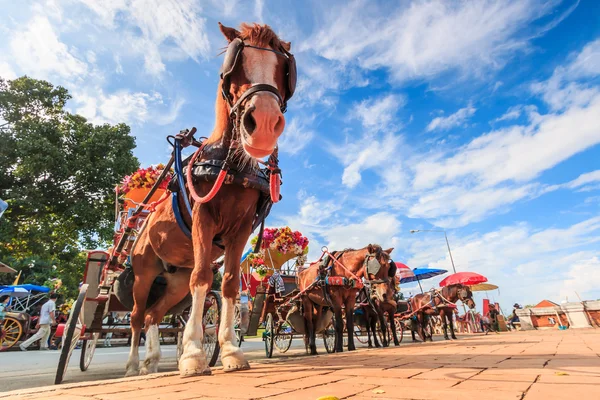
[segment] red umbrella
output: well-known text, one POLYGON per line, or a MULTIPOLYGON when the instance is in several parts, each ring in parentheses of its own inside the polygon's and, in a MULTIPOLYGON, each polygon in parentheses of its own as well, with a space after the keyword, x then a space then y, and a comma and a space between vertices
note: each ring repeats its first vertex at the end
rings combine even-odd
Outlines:
POLYGON ((440 282, 440 287, 456 284, 473 285, 481 283, 487 282, 487 278, 482 275, 476 273, 470 272, 460 272, 448 276, 440 282))
POLYGON ((399 280, 406 278, 414 278, 415 276, 414 272, 406 265, 402 263, 398 262, 394 262, 397 268, 396 276, 400 279, 399 280))

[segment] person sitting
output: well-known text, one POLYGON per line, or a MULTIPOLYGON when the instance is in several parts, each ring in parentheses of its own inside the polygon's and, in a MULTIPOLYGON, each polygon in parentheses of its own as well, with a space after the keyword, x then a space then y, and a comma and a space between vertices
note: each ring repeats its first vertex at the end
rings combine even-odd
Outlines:
POLYGON ((517 314, 517 310, 521 309, 521 306, 517 303, 516 302, 513 306, 513 311, 509 318, 510 325, 513 330, 514 330, 518 329, 517 328, 516 326, 518 322, 520 326, 520 320, 517 314))
POLYGON ((271 276, 268 281, 269 286, 273 292, 272 294, 274 294, 275 298, 282 298, 285 292, 285 287, 283 279, 280 274, 279 271, 275 270, 273 274, 271 276))

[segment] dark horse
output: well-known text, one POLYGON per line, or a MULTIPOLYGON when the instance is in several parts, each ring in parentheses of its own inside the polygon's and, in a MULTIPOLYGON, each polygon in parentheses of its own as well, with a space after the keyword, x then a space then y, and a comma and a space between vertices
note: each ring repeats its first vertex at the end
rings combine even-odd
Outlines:
MULTIPOLYGON (((442 319, 445 340, 449 340, 447 329, 449 324, 452 339, 456 339, 452 316, 455 308, 455 304, 459 299, 471 309, 475 308, 475 303, 472 297, 472 291, 468 286, 460 284, 445 286, 440 290, 433 290, 427 293, 415 295, 411 300, 411 312, 415 313, 417 320, 417 328, 419 335, 423 341, 429 340, 433 340, 431 336, 427 336, 425 332, 425 326, 428 322, 428 316, 435 315, 440 315, 442 319)), ((412 332, 413 340, 415 340, 414 329, 412 332)))
MULTIPOLYGON (((269 191, 269 181, 258 168, 258 161, 276 153, 278 140, 285 126, 284 112, 288 101, 294 93, 296 78, 295 60, 290 53, 290 43, 282 41, 267 25, 242 24, 240 31, 219 24, 221 32, 229 43, 221 71, 216 100, 216 122, 211 135, 197 151, 188 168, 185 191, 171 201, 161 203, 146 221, 131 251, 131 263, 135 278, 133 285, 134 308, 131 315, 132 343, 126 375, 156 373, 160 357, 158 325, 168 311, 191 293, 192 301, 189 319, 183 335, 183 351, 179 363, 179 372, 185 376, 211 373, 203 347, 203 312, 207 292, 211 287, 213 279, 211 263, 225 252, 222 286, 223 305, 218 335, 223 367, 226 372, 250 368, 243 353, 236 343, 234 327, 234 308, 240 282, 240 258, 258 215, 260 204, 264 203, 262 185, 269 191), (154 281, 161 274, 167 282, 163 295, 147 310, 147 300, 154 281), (146 330, 146 359, 140 373, 138 349, 140 333, 144 325, 146 330), (187 211, 185 192, 192 196, 191 213, 187 211), (187 235, 181 225, 181 218, 191 232, 187 235), (203 171, 216 171, 210 180, 203 171)), ((273 202, 279 200, 276 159, 271 166, 271 198, 273 202)))
POLYGON ((346 311, 346 325, 348 336, 348 350, 355 350, 353 335, 353 313, 357 294, 361 286, 360 282, 361 278, 373 281, 372 289, 376 296, 383 301, 387 300, 391 291, 388 277, 390 254, 394 249, 383 250, 379 245, 370 245, 357 251, 352 249, 332 253, 332 257, 327 256, 312 264, 305 270, 299 273, 298 278, 300 291, 305 293, 302 297, 303 310, 306 326, 306 333, 310 354, 317 354, 315 327, 325 309, 333 308, 336 336, 336 352, 343 352, 343 323, 342 314, 344 307, 346 311), (355 282, 349 285, 326 285, 325 287, 311 286, 322 273, 327 274, 327 278, 338 278, 338 281, 355 282))
POLYGON ((390 290, 385 297, 385 301, 383 301, 371 291, 370 295, 366 286, 357 296, 357 303, 354 317, 358 317, 356 322, 367 330, 368 344, 369 348, 373 347, 374 342, 375 347, 380 347, 376 332, 377 322, 379 324, 382 335, 383 347, 387 347, 390 340, 388 326, 391 327, 394 343, 395 346, 399 346, 399 342, 394 324, 394 316, 397 305, 394 299, 396 288, 393 284, 397 268, 394 262, 390 260, 388 275, 391 281, 389 286, 390 290), (371 333, 373 336, 373 342, 371 340, 371 333))

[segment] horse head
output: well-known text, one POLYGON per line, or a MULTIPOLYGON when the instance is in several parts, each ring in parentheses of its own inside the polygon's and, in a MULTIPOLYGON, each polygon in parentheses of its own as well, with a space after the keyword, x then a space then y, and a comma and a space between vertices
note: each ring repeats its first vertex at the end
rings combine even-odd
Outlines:
POLYGON ((393 301, 395 286, 394 278, 395 274, 395 263, 393 273, 390 255, 394 248, 383 250, 380 245, 370 244, 367 248, 367 254, 365 258, 365 277, 371 281, 372 294, 380 301, 384 303, 393 301))
POLYGON ((459 285, 455 285, 456 293, 457 298, 464 304, 466 304, 470 309, 474 309, 476 305, 472 297, 472 292, 469 286, 458 284, 459 285))
POLYGON ((229 42, 221 70, 221 80, 220 91, 229 106, 229 115, 239 132, 241 144, 245 153, 254 158, 260 159, 272 154, 276 148, 278 139, 284 130, 285 122, 284 113, 288 101, 294 93, 296 84, 296 66, 294 57, 290 52, 290 43, 282 41, 268 25, 242 24, 240 32, 233 28, 226 27, 219 23, 221 32, 229 42))

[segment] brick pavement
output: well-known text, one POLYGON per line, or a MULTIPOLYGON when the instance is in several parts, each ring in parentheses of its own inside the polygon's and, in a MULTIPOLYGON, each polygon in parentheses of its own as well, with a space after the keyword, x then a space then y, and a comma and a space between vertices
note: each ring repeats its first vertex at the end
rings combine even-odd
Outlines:
POLYGON ((315 399, 328 395, 344 399, 501 399, 549 400, 569 398, 579 400, 600 398, 600 330, 583 330, 522 332, 483 336, 464 336, 458 341, 422 344, 308 357, 294 357, 285 361, 253 362, 251 370, 229 374, 217 369, 212 376, 183 379, 173 373, 80 384, 75 384, 0 393, 0 400, 111 400, 164 399, 168 400, 207 399, 315 399))

